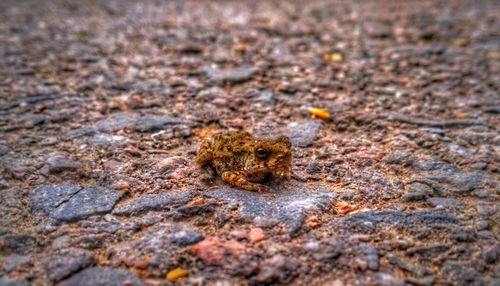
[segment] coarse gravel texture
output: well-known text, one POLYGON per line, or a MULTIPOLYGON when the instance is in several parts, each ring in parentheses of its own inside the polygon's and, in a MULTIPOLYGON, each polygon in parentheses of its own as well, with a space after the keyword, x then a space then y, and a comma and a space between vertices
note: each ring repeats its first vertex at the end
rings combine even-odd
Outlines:
POLYGON ((500 130, 500 6, 497 1, 323 1, 127 1, 0 0, 0 239, 0 285, 460 285, 500 285, 500 209, 499 198, 500 130), (292 180, 270 184, 269 192, 255 193, 234 189, 195 166, 196 151, 203 139, 215 133, 242 129, 263 137, 289 136, 293 145, 292 180), (330 119, 312 117, 308 107, 328 109, 330 119))

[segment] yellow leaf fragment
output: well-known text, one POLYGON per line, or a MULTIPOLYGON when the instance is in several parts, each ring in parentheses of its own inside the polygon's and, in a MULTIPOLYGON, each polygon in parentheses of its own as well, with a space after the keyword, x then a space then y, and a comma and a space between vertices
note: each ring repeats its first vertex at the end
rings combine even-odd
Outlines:
POLYGON ((326 62, 340 62, 343 60, 343 56, 341 53, 337 52, 329 53, 331 52, 327 52, 323 54, 323 60, 326 62))
POLYGON ((331 61, 335 62, 339 62, 343 60, 343 58, 342 54, 338 53, 332 53, 330 56, 331 61))
POLYGON ((309 107, 309 113, 314 116, 323 120, 327 120, 330 118, 330 114, 328 110, 324 109, 316 108, 311 107, 310 109, 309 107))
POLYGON ((166 276, 167 280, 172 281, 174 281, 180 278, 185 277, 188 275, 188 272, 182 268, 180 267, 178 267, 168 272, 166 276))

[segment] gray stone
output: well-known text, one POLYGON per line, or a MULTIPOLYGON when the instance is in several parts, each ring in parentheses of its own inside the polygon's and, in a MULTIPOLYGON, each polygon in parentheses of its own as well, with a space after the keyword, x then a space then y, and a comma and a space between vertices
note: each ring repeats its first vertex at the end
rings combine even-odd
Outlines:
POLYGON ((3 141, 1 145, 0 143, 0 156, 6 155, 7 154, 11 152, 11 148, 3 144, 5 143, 3 141))
POLYGON ((360 248, 361 253, 363 253, 369 269, 375 271, 379 269, 379 250, 369 245, 361 245, 360 248))
POLYGON ((307 172, 312 174, 321 172, 322 168, 320 164, 317 162, 311 162, 307 167, 307 172))
POLYGON ((424 246, 411 248, 406 251, 407 255, 412 255, 417 254, 425 257, 439 254, 446 251, 450 248, 450 246, 441 244, 437 244, 439 245, 424 246))
POLYGON ((191 124, 188 120, 183 119, 174 117, 170 117, 155 115, 146 115, 139 118, 134 122, 134 129, 138 131, 145 132, 162 130, 166 125, 174 125, 191 124))
POLYGON ((267 259, 264 259, 260 265, 258 274, 252 277, 251 280, 251 285, 267 285, 274 284, 285 285, 289 285, 294 278, 295 278, 296 274, 293 270, 297 268, 299 263, 295 258, 287 258, 281 254, 277 254, 267 259))
POLYGON ((112 132, 120 130, 127 128, 132 128, 137 120, 129 113, 115 113, 105 118, 100 120, 94 124, 95 131, 107 133, 108 132, 112 132))
POLYGON ((450 187, 442 190, 444 191, 450 189, 457 194, 464 194, 469 193, 474 190, 481 187, 485 178, 482 172, 477 171, 475 172, 465 172, 446 162, 435 160, 429 160, 427 161, 419 161, 416 165, 417 169, 424 171, 420 175, 430 180, 442 184, 448 185, 450 187))
POLYGON ((320 248, 320 244, 318 242, 314 241, 311 241, 304 243, 303 248, 309 251, 314 252, 318 251, 320 248))
POLYGON ((482 230, 484 231, 478 231, 478 233, 477 233, 479 238, 482 239, 490 240, 491 239, 495 239, 498 237, 492 231, 486 230, 482 230))
POLYGON ((117 135, 113 135, 102 133, 101 134, 97 134, 87 140, 87 142, 90 146, 95 147, 101 148, 111 146, 115 146, 119 147, 121 146, 125 146, 127 141, 128 141, 126 137, 121 136, 117 135))
POLYGON ((477 236, 475 232, 470 228, 466 227, 461 227, 459 228, 455 228, 452 233, 451 235, 451 239, 456 241, 459 242, 471 242, 475 241, 477 236))
POLYGON ((120 270, 118 270, 108 267, 91 267, 93 268, 88 268, 72 276, 68 279, 61 282, 58 286, 102 286, 117 285, 140 286, 146 286, 146 284, 138 277, 134 274, 120 270))
POLYGON ((479 172, 466 172, 456 171, 452 172, 444 171, 434 171, 427 174, 426 176, 431 179, 441 183, 445 183, 450 185, 457 193, 466 193, 472 191, 477 188, 481 186, 482 180, 482 174, 479 172))
POLYGON ((493 264, 499 259, 500 255, 500 246, 497 242, 496 244, 489 245, 484 247, 482 251, 482 254, 486 263, 491 264, 493 264))
POLYGON ((74 195, 82 189, 82 187, 75 185, 49 185, 36 188, 32 194, 31 203, 31 212, 40 210, 48 214, 54 209, 66 202, 74 195))
POLYGON ((478 198, 486 199, 491 197, 491 195, 489 191, 487 189, 477 188, 478 189, 474 189, 472 192, 473 195, 478 198))
POLYGON ((426 195, 432 194, 433 191, 432 188, 425 184, 419 183, 420 182, 415 182, 410 185, 409 190, 412 192, 420 192, 426 195))
POLYGON ((390 263, 402 269, 415 274, 415 275, 420 277, 430 273, 431 272, 422 266, 410 263, 405 261, 401 258, 395 255, 390 254, 387 256, 389 263, 390 263))
POLYGON ((90 186, 82 187, 74 185, 50 185, 37 188, 33 193, 31 203, 31 208, 32 212, 40 211, 54 220, 55 223, 65 222, 78 220, 93 215, 102 214, 110 212, 115 204, 121 197, 124 193, 95 186, 90 186))
POLYGON ((234 68, 224 69, 225 70, 220 69, 216 66, 211 66, 206 69, 206 73, 209 78, 213 81, 220 83, 226 82, 233 83, 240 83, 248 80, 252 78, 257 71, 258 71, 256 67, 252 66, 242 66, 234 68))
POLYGON ((196 216, 200 216, 204 213, 213 213, 216 208, 216 204, 212 204, 208 203, 210 204, 206 204, 195 206, 182 206, 176 209, 176 218, 185 217, 196 216))
POLYGON ((476 162, 478 163, 474 163, 470 165, 471 168, 477 170, 484 170, 488 165, 488 163, 486 162, 476 162))
POLYGON ((203 236, 197 232, 190 229, 182 229, 173 233, 169 236, 170 242, 178 246, 184 246, 191 245, 203 239, 203 236))
POLYGON ((31 257, 27 255, 23 255, 14 254, 7 256, 4 263, 3 268, 7 273, 19 270, 24 267, 31 263, 31 257))
POLYGON ((104 119, 102 119, 95 123, 93 127, 85 127, 69 131, 66 136, 67 139, 72 139, 90 136, 100 133, 110 133, 125 129, 129 129, 142 132, 161 130, 166 126, 171 125, 190 125, 193 123, 188 120, 176 117, 172 117, 159 115, 153 115, 135 116, 129 113, 123 113, 115 113, 104 119))
POLYGON ((291 234, 297 232, 300 228, 306 212, 309 210, 313 211, 316 210, 323 211, 329 208, 334 202, 336 198, 336 194, 332 190, 325 186, 319 184, 311 186, 296 182, 287 182, 280 185, 265 194, 274 196, 272 200, 260 193, 246 191, 229 187, 225 185, 216 189, 208 191, 205 195, 210 198, 213 198, 224 201, 229 204, 240 204, 240 220, 256 223, 260 221, 264 218, 274 221, 283 223, 291 234))
POLYGON ((190 228, 179 225, 174 225, 160 224, 155 226, 140 239, 136 245, 137 249, 155 253, 170 249, 174 246, 182 247, 190 245, 202 240, 203 236, 196 231, 190 228))
POLYGON ((428 160, 422 160, 418 161, 415 163, 415 167, 420 170, 428 171, 435 170, 453 170, 456 168, 450 164, 446 162, 437 160, 435 159, 430 159, 428 160))
POLYGON ((426 197, 426 195, 422 193, 418 192, 409 192, 403 196, 403 199, 405 202, 418 201, 424 200, 426 197))
POLYGON ((199 92, 198 95, 201 98, 205 100, 211 100, 224 98, 225 100, 228 96, 228 94, 224 89, 220 87, 215 86, 207 89, 205 89, 199 92))
POLYGON ((480 231, 482 230, 486 230, 490 228, 491 224, 491 222, 487 220, 480 220, 475 223, 476 230, 480 231))
POLYGON ((406 151, 394 151, 396 152, 390 154, 383 158, 383 161, 389 164, 396 164, 406 166, 410 166, 414 163, 414 159, 409 151, 405 150, 406 151))
POLYGON ((477 206, 477 210, 478 214, 484 217, 487 217, 492 215, 495 214, 496 210, 496 206, 494 205, 482 204, 478 204, 477 206))
POLYGON ((49 156, 46 160, 46 165, 47 163, 49 173, 58 173, 66 171, 75 171, 80 167, 77 163, 72 160, 60 155, 55 155, 53 156, 49 156))
POLYGON ((58 207, 51 215, 58 222, 78 220, 92 215, 109 213, 118 200, 122 197, 123 193, 121 192, 105 189, 93 186, 86 186, 67 202, 58 207))
POLYGON ((75 139, 94 135, 98 132, 96 128, 92 127, 81 127, 83 128, 74 129, 69 131, 65 134, 64 139, 70 140, 71 139, 75 139))
POLYGON ((447 198, 436 197, 432 197, 427 200, 435 207, 439 206, 450 209, 454 209, 458 208, 462 205, 461 202, 455 199, 447 198))
POLYGON ((290 52, 288 48, 284 45, 280 45, 282 46, 275 46, 270 55, 271 59, 277 63, 278 64, 288 64, 296 59, 295 55, 290 52))
POLYGON ((426 286, 430 286, 435 285, 436 281, 436 276, 434 275, 427 275, 421 278, 407 277, 405 279, 405 285, 411 285, 426 286))
POLYGON ((473 153, 468 149, 453 143, 448 143, 447 145, 450 151, 454 153, 458 154, 462 156, 471 158, 473 157, 473 153))
POLYGON ((173 252, 177 251, 180 247, 184 247, 195 243, 202 240, 204 237, 199 233, 197 231, 185 226, 160 223, 153 227, 133 245, 133 250, 137 250, 141 254, 145 253, 152 254, 148 270, 155 275, 164 275, 164 270, 175 266, 170 261, 173 252))
POLYGON ((271 104, 271 105, 275 103, 277 98, 276 94, 273 91, 269 90, 265 90, 257 93, 253 96, 253 100, 264 104, 271 104))
POLYGON ((370 232, 373 228, 366 228, 366 223, 369 223, 376 227, 383 226, 392 226, 398 228, 420 228, 425 225, 430 226, 434 226, 454 224, 458 224, 460 220, 452 215, 441 212, 433 211, 423 211, 407 213, 396 211, 367 211, 369 212, 358 213, 342 219, 336 223, 341 229, 350 230, 356 229, 362 232, 370 232))
POLYGON ((45 265, 45 271, 49 279, 54 282, 57 282, 80 270, 85 268, 90 265, 94 261, 93 256, 91 252, 85 250, 73 248, 69 248, 54 253, 50 255, 45 265))
POLYGON ((0 235, 2 242, 2 252, 8 254, 12 253, 24 255, 27 255, 33 252, 33 249, 36 244, 35 237, 25 234, 21 233, 17 233, 18 230, 12 228, 8 229, 8 233, 4 233, 4 229, 0 229, 0 235))
POLYGON ((495 266, 494 266, 493 270, 494 274, 496 277, 500 277, 500 264, 499 264, 495 266))
POLYGON ((444 280, 455 285, 483 285, 482 281, 481 274, 471 267, 465 266, 461 262, 448 260, 445 264, 442 271, 442 276, 444 280))
POLYGON ((349 242, 349 241, 336 238, 331 238, 326 243, 322 243, 320 250, 312 255, 316 260, 326 262, 334 262, 342 255, 354 248, 349 242))
POLYGON ((133 84, 127 87, 128 88, 133 91, 140 92, 159 92, 166 93, 170 92, 170 87, 161 83, 159 80, 155 79, 154 80, 150 80, 140 81, 133 84))
POLYGON ((32 128, 37 125, 44 123, 45 121, 46 120, 44 115, 40 114, 28 114, 20 117, 17 121, 17 123, 22 125, 23 127, 28 128, 32 128))
POLYGON ((406 284, 404 279, 403 278, 395 277, 389 274, 383 273, 377 273, 376 276, 377 281, 377 285, 392 286, 405 286, 406 284))
POLYGON ((319 121, 308 121, 300 123, 294 122, 288 125, 286 133, 288 135, 293 146, 300 147, 306 147, 312 144, 320 127, 323 124, 319 121))
POLYGON ((427 197, 433 194, 433 189, 427 185, 417 182, 415 182, 410 185, 408 193, 403 197, 404 201, 418 201, 423 200, 427 197))
POLYGON ((500 278, 494 278, 486 282, 486 286, 499 286, 500 284, 500 278))
POLYGON ((118 215, 128 215, 136 213, 140 213, 149 211, 154 210, 158 210, 169 209, 176 206, 182 205, 188 202, 193 198, 192 194, 183 192, 163 192, 165 193, 150 195, 144 195, 137 198, 131 200, 125 203, 120 205, 114 209, 113 214, 118 215))
POLYGON ((185 166, 188 162, 188 161, 185 157, 181 156, 172 156, 174 157, 169 157, 162 160, 156 164, 155 168, 162 174, 168 174, 181 167, 185 166))
POLYGON ((17 279, 15 280, 3 277, 1 278, 0 279, 0 286, 29 286, 30 284, 29 282, 24 279, 17 279))
POLYGON ((54 249, 63 249, 69 247, 72 241, 71 236, 67 235, 63 235, 56 238, 52 241, 51 246, 54 249))
POLYGON ((41 142, 40 140, 39 145, 44 147, 48 146, 52 146, 58 144, 59 140, 57 137, 53 136, 48 136, 50 137, 45 137, 41 142))

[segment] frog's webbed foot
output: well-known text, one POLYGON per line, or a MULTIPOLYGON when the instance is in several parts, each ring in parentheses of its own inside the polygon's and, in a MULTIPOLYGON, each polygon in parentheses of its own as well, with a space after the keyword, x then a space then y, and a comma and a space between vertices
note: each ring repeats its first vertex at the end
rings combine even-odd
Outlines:
POLYGON ((222 180, 232 186, 243 189, 249 191, 254 191, 261 192, 266 190, 267 188, 266 186, 261 184, 255 183, 253 183, 247 180, 243 172, 237 171, 227 171, 221 174, 221 176, 222 180))

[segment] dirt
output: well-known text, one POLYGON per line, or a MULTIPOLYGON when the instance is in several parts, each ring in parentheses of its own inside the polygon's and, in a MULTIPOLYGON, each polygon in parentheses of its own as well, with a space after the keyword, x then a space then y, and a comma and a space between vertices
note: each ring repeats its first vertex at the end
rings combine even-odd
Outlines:
POLYGON ((499 134, 500 118, 500 9, 495 1, 103 1, 6 1, 0 2, 0 226, 0 285, 446 285, 500 285, 499 134), (258 137, 289 136, 292 143, 292 180, 269 183, 270 190, 260 193, 238 190, 210 177, 196 165, 196 152, 204 139, 218 132, 230 132, 243 129, 258 137))

